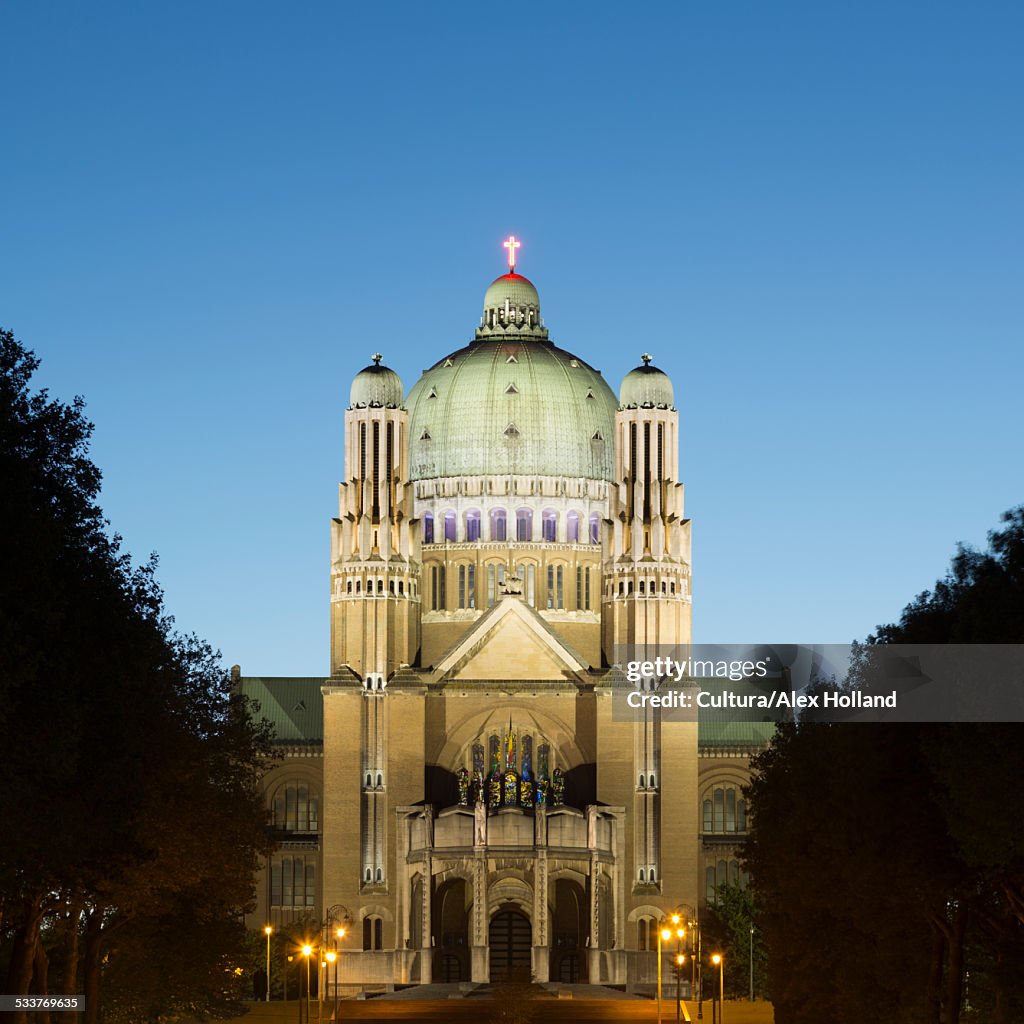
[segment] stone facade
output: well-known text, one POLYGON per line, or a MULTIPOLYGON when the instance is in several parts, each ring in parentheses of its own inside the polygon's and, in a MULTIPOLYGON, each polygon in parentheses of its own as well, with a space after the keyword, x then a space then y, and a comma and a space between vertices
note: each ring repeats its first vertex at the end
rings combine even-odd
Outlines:
POLYGON ((615 720, 611 701, 624 651, 691 642, 691 541, 678 474, 678 416, 670 380, 645 358, 615 396, 596 369, 550 342, 533 285, 511 273, 493 282, 474 342, 437 362, 405 397, 398 377, 376 360, 356 377, 345 419, 345 476, 331 530, 331 672, 314 695, 289 681, 239 678, 239 685, 279 711, 282 761, 267 778, 268 806, 282 844, 261 879, 252 925, 351 921, 338 981, 349 989, 439 981, 489 981, 521 966, 540 979, 645 986, 655 977, 651 922, 677 907, 694 916, 715 884, 737 873, 735 851, 748 821, 740 793, 757 737, 716 746, 692 723, 615 720))

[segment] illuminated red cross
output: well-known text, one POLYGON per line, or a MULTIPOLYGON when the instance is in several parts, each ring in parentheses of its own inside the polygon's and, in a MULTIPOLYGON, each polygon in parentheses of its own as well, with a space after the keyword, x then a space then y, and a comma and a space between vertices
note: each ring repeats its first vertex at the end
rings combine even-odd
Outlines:
POLYGON ((510 251, 508 257, 510 272, 514 272, 516 261, 516 250, 521 246, 521 242, 515 239, 515 235, 510 235, 508 239, 503 242, 503 246, 510 251))

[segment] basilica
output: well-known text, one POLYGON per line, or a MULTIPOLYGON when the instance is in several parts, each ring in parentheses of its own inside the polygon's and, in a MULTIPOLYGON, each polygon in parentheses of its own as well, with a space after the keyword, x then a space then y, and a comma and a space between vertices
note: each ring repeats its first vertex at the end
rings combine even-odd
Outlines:
POLYGON ((631 717, 613 713, 627 652, 657 652, 691 642, 692 583, 691 536, 678 469, 679 415, 672 381, 644 353, 614 391, 598 369, 550 339, 534 284, 516 271, 517 239, 508 239, 509 271, 489 284, 473 339, 436 359, 409 390, 378 353, 353 379, 345 419, 344 470, 337 517, 330 524, 330 677, 323 678, 234 677, 237 689, 255 699, 275 730, 278 758, 266 781, 268 819, 278 845, 260 874, 252 928, 317 921, 329 938, 344 926, 337 985, 344 993, 434 982, 489 982, 520 968, 542 982, 587 982, 642 990, 655 982, 655 922, 674 909, 695 920, 724 881, 743 882, 736 852, 749 822, 741 787, 767 735, 760 724, 719 720, 667 721, 649 709, 631 717))

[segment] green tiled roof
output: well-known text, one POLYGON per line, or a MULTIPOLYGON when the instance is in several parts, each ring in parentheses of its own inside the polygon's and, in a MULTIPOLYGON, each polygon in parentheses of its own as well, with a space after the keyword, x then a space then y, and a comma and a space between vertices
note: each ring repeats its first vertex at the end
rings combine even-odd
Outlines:
POLYGON ((322 677, 241 677, 238 682, 238 691, 259 703, 258 715, 270 721, 273 727, 276 742, 284 744, 323 744, 323 699, 321 688, 327 681, 322 677))
POLYGON ((758 747, 765 746, 770 742, 776 727, 775 722, 761 722, 726 719, 708 720, 705 716, 712 712, 701 711, 698 729, 698 743, 700 747, 758 747))

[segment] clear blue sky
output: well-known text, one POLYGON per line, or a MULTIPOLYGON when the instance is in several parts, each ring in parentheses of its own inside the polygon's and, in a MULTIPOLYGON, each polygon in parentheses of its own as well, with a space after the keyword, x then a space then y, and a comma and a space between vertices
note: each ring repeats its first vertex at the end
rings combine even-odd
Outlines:
POLYGON ((470 339, 487 283, 502 270, 502 236, 522 237, 521 270, 536 282, 553 339, 601 368, 614 389, 646 348, 673 378, 682 414, 682 477, 694 526, 695 631, 703 642, 845 642, 888 620, 943 571, 958 539, 980 544, 1003 510, 1024 500, 1022 315, 1024 8, 1020 3, 876 2, 601 4, 37 4, 24 1, 0 9, 3 158, 0 162, 0 321, 45 359, 40 379, 58 395, 87 397, 107 513, 137 559, 157 550, 170 612, 251 674, 326 673, 329 526, 342 469, 343 412, 351 378, 377 348, 410 388, 424 366, 470 339))

